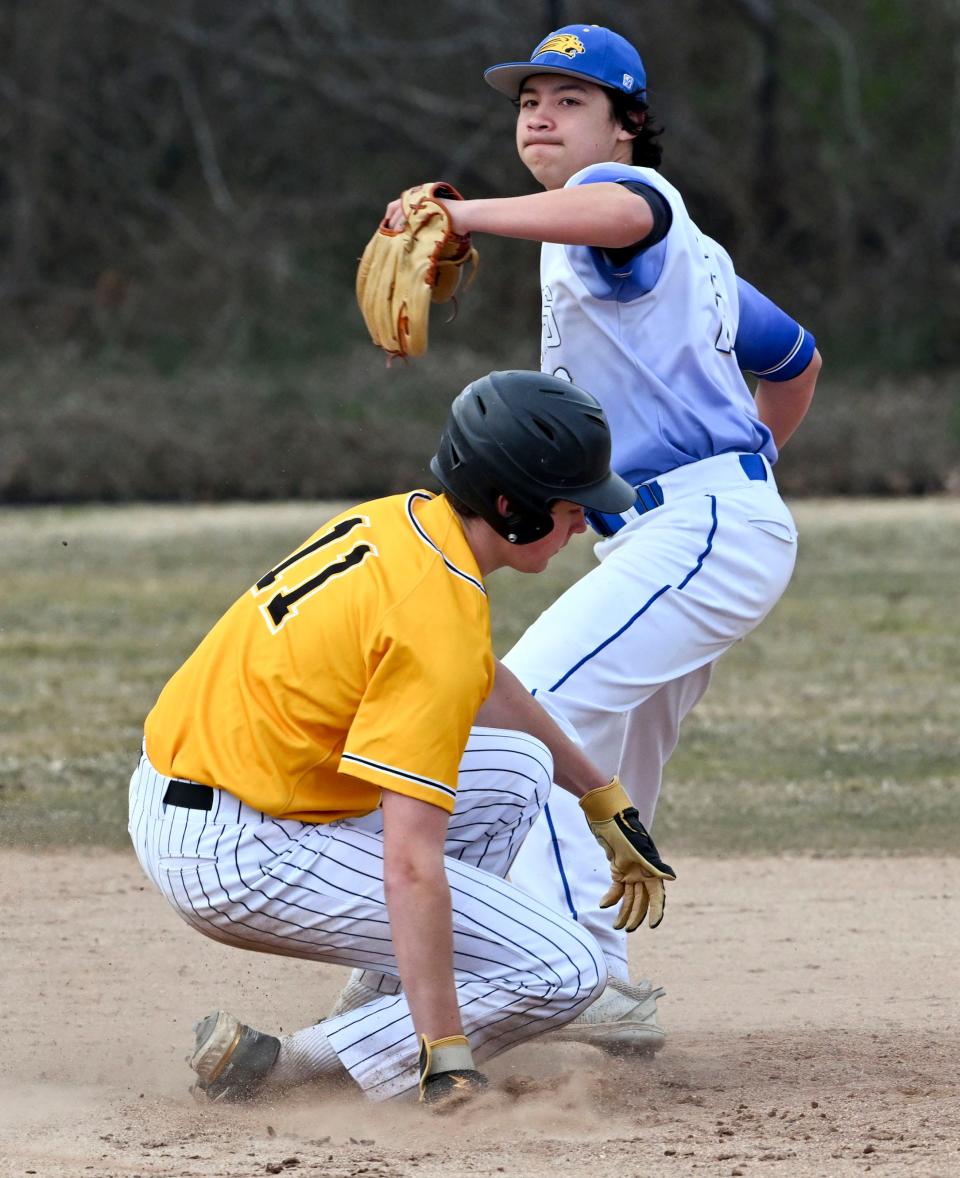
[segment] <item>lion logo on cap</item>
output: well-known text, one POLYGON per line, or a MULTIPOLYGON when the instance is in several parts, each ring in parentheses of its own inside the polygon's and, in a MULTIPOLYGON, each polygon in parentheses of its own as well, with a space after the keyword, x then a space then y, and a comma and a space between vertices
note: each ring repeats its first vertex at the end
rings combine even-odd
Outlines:
POLYGON ((565 33, 549 37, 537 47, 532 56, 531 61, 549 52, 561 54, 572 59, 578 54, 585 54, 585 48, 580 38, 573 34, 565 33))

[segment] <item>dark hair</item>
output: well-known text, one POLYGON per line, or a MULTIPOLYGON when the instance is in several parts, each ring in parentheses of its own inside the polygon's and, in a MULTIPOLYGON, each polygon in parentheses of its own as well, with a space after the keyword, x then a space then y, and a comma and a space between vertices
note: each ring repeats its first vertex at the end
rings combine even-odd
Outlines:
POLYGON ((604 87, 604 91, 608 97, 613 117, 624 129, 638 132, 632 142, 632 163, 637 166, 642 166, 657 169, 661 163, 663 151, 662 146, 654 140, 662 134, 663 128, 654 127, 648 104, 643 99, 604 87))
POLYGON ((463 519, 479 518, 479 513, 466 504, 456 496, 447 490, 441 489, 441 494, 446 498, 454 512, 463 519))

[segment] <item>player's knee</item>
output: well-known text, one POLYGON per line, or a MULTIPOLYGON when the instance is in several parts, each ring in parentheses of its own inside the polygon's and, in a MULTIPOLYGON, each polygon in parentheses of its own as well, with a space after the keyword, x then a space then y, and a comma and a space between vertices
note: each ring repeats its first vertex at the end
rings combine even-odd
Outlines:
POLYGON ((601 995, 607 983, 607 967, 599 946, 581 942, 575 952, 568 951, 569 967, 564 973, 562 984, 558 986, 555 1000, 558 1008, 562 1008, 572 1018, 601 995))
POLYGON ((600 997, 606 986, 608 978, 606 963, 602 954, 598 949, 590 958, 590 968, 593 975, 585 975, 578 988, 580 999, 588 1005, 600 997))
POLYGON ((537 813, 541 811, 549 798, 553 783, 554 762, 550 751, 538 741, 534 755, 528 756, 524 764, 518 768, 518 776, 522 775, 529 780, 528 802, 529 808, 537 813))
MULTIPOLYGON (((472 730, 461 765, 461 776, 458 791, 465 796, 479 790, 492 796, 500 795, 511 809, 521 808, 527 816, 540 812, 549 797, 553 779, 553 758, 547 746, 534 736, 521 731, 478 727, 472 730)), ((521 816, 514 814, 518 822, 521 816)))

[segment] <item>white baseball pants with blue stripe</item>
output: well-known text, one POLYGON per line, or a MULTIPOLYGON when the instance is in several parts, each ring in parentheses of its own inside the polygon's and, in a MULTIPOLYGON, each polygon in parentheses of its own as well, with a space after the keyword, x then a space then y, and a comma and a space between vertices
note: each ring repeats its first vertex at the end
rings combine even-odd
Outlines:
MULTIPOLYGON (((780 598, 790 579, 796 559, 796 528, 764 458, 761 478, 749 478, 737 454, 725 454, 685 466, 658 478, 665 503, 646 514, 626 513, 630 520, 613 536, 596 544, 599 565, 563 594, 525 633, 504 661, 605 773, 618 774, 648 830, 652 825, 664 767, 676 746, 681 722, 706 691, 714 661, 759 624, 780 598)), ((609 868, 571 795, 556 789, 511 869, 511 880, 554 909, 574 917, 601 942, 611 976, 627 978, 626 937, 612 928, 617 908, 602 912, 597 904, 609 885, 609 868)), ((657 844, 666 862, 672 863, 670 848, 657 844)))
MULTIPOLYGON (((343 1066, 372 1099, 389 1099, 417 1086, 417 1041, 407 1005, 401 991, 383 891, 383 838, 380 812, 323 826, 276 819, 247 807, 226 790, 215 790, 210 811, 163 804, 169 779, 156 771, 144 754, 131 780, 129 831, 142 867, 181 917, 205 936, 236 947, 364 969, 366 982, 383 996, 322 1025, 343 1066)), ((607 977, 601 952, 589 931, 504 880, 517 850, 545 802, 551 786, 552 759, 541 742, 523 733, 475 727, 461 764, 455 811, 451 817, 445 850, 453 913, 455 976, 463 1025, 477 1063, 573 1018, 601 993, 607 977)))

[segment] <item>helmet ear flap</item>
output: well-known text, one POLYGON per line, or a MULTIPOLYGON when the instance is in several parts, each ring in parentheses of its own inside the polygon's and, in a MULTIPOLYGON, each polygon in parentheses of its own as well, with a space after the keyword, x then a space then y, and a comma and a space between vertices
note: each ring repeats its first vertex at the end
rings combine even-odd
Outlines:
POLYGON ((552 514, 546 514, 541 510, 529 504, 512 503, 503 493, 497 495, 495 508, 498 519, 495 530, 512 544, 521 545, 533 542, 548 534, 553 528, 552 514))
POLYGON ((521 545, 531 543, 544 537, 554 528, 552 516, 533 511, 521 512, 517 511, 502 517, 502 526, 495 529, 512 544, 521 545))

